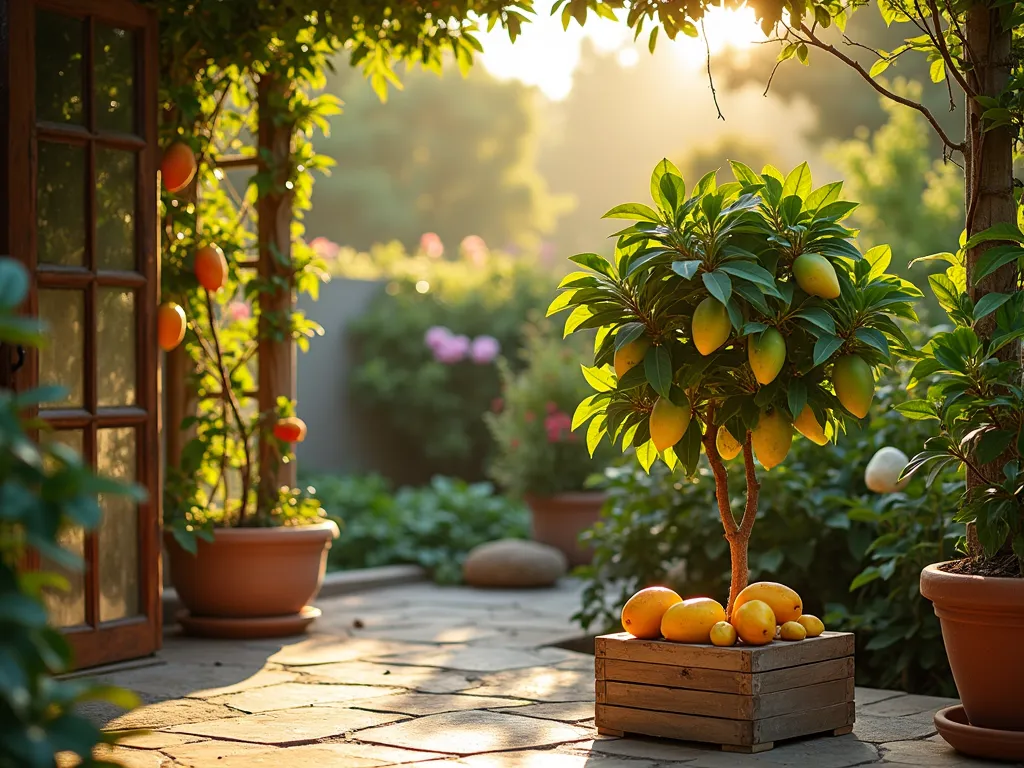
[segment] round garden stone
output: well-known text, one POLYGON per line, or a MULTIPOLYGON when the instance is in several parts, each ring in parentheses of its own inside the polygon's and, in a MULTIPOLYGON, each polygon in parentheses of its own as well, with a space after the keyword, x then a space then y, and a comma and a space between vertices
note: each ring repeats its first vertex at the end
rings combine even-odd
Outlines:
POLYGON ((545 587, 554 585, 567 571, 567 561, 565 555, 555 548, 533 541, 505 539, 476 546, 469 554, 463 566, 463 578, 468 585, 479 587, 504 588, 545 587))

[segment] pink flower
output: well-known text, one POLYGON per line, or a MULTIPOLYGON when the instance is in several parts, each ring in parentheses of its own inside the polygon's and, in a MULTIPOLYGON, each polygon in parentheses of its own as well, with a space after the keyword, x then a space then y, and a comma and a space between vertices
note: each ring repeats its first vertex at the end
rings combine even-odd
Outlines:
POLYGON ((486 260, 489 253, 488 247, 483 239, 476 235, 469 235, 463 239, 460 245, 461 250, 469 261, 475 265, 482 266, 486 260))
POLYGON ((571 427, 572 421, 568 414, 560 411, 549 413, 545 420, 545 427, 547 434, 549 443, 561 442, 566 439, 572 439, 571 427))
POLYGON ((470 344, 468 337, 461 335, 450 337, 433 349, 435 360, 445 364, 453 364, 464 360, 469 352, 470 344))
POLYGON ((309 243, 309 246, 314 249, 321 258, 328 260, 336 259, 341 248, 338 244, 324 237, 317 237, 309 243))
POLYGON ((497 397, 491 400, 491 410, 495 413, 500 413, 503 409, 504 403, 503 398, 497 397))
POLYGON ((483 335, 475 338, 472 342, 470 353, 473 362, 479 365, 486 364, 493 362, 500 352, 500 344, 493 336, 483 335))
POLYGON ((247 320, 251 317, 251 311, 250 307, 247 303, 240 301, 233 301, 227 305, 227 312, 231 319, 236 322, 247 320))
POLYGON ((420 249, 430 258, 436 259, 441 257, 444 252, 444 246, 439 236, 435 233, 431 232, 427 232, 422 235, 420 241, 420 249))
POLYGON ((546 409, 549 414, 554 414, 558 409, 557 403, 550 401, 546 405, 546 409))
POLYGON ((437 349, 445 344, 452 338, 452 334, 450 330, 443 326, 433 326, 427 330, 424 340, 427 347, 436 352, 437 349))

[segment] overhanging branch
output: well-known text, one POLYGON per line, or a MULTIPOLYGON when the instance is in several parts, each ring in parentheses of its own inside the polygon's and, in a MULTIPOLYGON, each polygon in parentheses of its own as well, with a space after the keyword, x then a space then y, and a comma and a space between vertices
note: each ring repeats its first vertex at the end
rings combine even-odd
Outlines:
POLYGON ((966 148, 963 142, 954 142, 945 131, 928 108, 922 104, 906 98, 886 88, 870 76, 869 72, 854 59, 848 56, 834 46, 821 40, 802 23, 799 30, 807 37, 802 42, 829 53, 853 69, 878 92, 890 100, 916 110, 924 116, 948 149, 965 153, 966 148))

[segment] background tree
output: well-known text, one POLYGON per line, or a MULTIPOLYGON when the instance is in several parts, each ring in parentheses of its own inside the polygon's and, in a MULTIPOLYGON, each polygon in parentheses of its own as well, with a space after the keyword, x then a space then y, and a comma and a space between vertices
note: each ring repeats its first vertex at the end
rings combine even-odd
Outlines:
POLYGON ((355 70, 343 66, 327 78, 326 91, 342 98, 345 113, 334 119, 332 134, 314 140, 314 148, 337 162, 336 172, 317 183, 307 221, 308 232, 360 250, 396 238, 412 251, 425 231, 437 232, 443 242, 454 245, 470 234, 480 236, 491 246, 536 246, 539 237, 550 232, 571 201, 551 194, 536 165, 538 134, 535 111, 536 94, 518 82, 500 82, 477 68, 464 77, 450 71, 440 76, 410 69, 402 72, 403 88, 382 104, 355 70))

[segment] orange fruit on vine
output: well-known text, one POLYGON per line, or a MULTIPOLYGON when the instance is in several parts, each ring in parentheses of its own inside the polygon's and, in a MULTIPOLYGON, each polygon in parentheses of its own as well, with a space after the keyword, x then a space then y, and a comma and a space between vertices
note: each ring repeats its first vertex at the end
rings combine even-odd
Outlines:
POLYGON ((191 148, 183 142, 175 142, 166 149, 161 160, 161 175, 164 186, 170 193, 175 193, 186 187, 193 179, 197 170, 197 161, 191 148))
POLYGON ((290 443, 298 443, 303 441, 306 435, 307 429, 305 422, 300 418, 292 416, 279 419, 275 424, 273 430, 274 437, 279 440, 290 443))
POLYGON ((228 265, 222 250, 215 244, 209 244, 199 249, 196 253, 194 263, 194 271, 200 284, 209 292, 218 292, 226 282, 228 274, 228 265))
POLYGON ((167 302, 159 306, 157 314, 157 327, 158 343, 161 348, 166 351, 172 350, 178 346, 184 338, 186 327, 186 316, 181 306, 173 302, 167 302))

